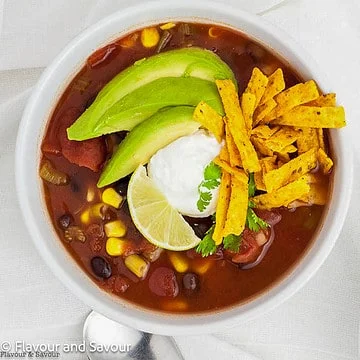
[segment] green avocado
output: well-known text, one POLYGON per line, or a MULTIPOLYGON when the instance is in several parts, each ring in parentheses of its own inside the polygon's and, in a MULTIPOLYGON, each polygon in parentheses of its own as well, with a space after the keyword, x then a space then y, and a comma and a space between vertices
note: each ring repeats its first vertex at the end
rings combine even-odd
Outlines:
POLYGON ((114 132, 126 130, 131 130, 137 125, 163 108, 173 106, 196 106, 200 101, 204 101, 222 115, 224 115, 222 103, 215 83, 197 78, 185 78, 168 77, 158 79, 135 90, 124 97, 109 109, 105 113, 98 121, 93 131, 94 135, 99 136, 114 132))
POLYGON ((68 130, 68 137, 72 140, 83 140, 99 136, 98 134, 94 132, 94 128, 106 111, 126 95, 143 86, 160 78, 169 77, 194 77, 213 82, 217 79, 231 79, 236 83, 233 73, 227 64, 211 51, 194 47, 173 50, 162 53, 137 61, 131 66, 114 77, 100 92, 92 104, 76 121, 68 130))
POLYGON ((199 123, 193 120, 193 107, 181 106, 162 109, 161 110, 135 127, 120 144, 118 148, 104 168, 97 185, 99 187, 103 187, 112 183, 130 174, 140 165, 146 164, 152 156, 160 149, 164 147, 180 137, 194 133, 200 127, 199 123))

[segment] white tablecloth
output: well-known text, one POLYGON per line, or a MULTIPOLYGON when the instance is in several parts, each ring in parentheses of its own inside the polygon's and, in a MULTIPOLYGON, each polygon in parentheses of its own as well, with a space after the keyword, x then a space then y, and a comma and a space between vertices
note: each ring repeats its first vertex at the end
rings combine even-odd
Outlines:
MULTIPOLYGON (((136 0, 0 0, 0 239, 0 342, 22 340, 28 343, 72 343, 81 341, 83 322, 89 309, 60 283, 47 268, 37 253, 23 224, 16 198, 14 180, 14 152, 17 129, 25 103, 43 69, 69 40, 90 24, 136 0)), ((360 243, 358 235, 360 231, 359 212, 360 191, 355 180, 355 187, 347 220, 338 242, 328 259, 311 281, 293 297, 278 308, 250 323, 209 337, 176 338, 186 360, 223 358, 234 359, 258 358, 263 359, 320 360, 351 360, 358 359, 360 294, 360 243)), ((247 10, 257 13, 287 31, 311 53, 331 78, 334 89, 344 101, 350 125, 349 140, 352 136, 359 151, 360 123, 360 0, 221 0, 225 2, 237 4, 247 10)), ((84 354, 61 355, 61 359, 86 359, 84 354)), ((359 156, 355 160, 355 179, 360 176, 359 156)))

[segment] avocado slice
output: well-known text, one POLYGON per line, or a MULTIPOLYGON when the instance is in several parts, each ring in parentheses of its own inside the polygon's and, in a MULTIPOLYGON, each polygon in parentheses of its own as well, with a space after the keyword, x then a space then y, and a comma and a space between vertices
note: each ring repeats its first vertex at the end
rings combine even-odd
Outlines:
POLYGON ((103 187, 112 183, 130 174, 140 165, 146 164, 149 160, 157 151, 180 137, 194 133, 200 127, 199 123, 193 120, 193 107, 181 106, 162 109, 161 110, 135 127, 120 144, 118 148, 104 168, 97 185, 99 187, 103 187))
POLYGON ((158 54, 138 61, 128 68, 121 72, 116 76, 101 90, 93 103, 75 122, 68 130, 68 137, 72 140, 83 140, 99 136, 93 131, 95 125, 108 109, 129 93, 157 79, 165 77, 194 77, 214 82, 217 79, 231 79, 237 84, 233 73, 227 64, 221 60, 219 56, 210 51, 195 47, 172 50, 158 54))
POLYGON ((196 106, 200 101, 204 101, 222 115, 224 115, 222 103, 215 83, 197 78, 190 77, 186 78, 167 77, 158 79, 135 90, 124 97, 109 109, 105 113, 98 121, 93 131, 94 135, 99 136, 114 132, 126 130, 131 130, 137 125, 163 108, 173 106, 196 106))

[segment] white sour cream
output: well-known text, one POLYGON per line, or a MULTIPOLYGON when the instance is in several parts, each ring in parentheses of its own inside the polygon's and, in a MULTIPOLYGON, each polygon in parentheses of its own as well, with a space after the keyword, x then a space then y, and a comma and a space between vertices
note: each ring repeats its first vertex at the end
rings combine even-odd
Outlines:
POLYGON ((152 178, 159 189, 166 197, 171 205, 178 210, 181 214, 193 217, 206 217, 213 214, 216 209, 218 194, 218 188, 212 190, 212 200, 203 213, 197 209, 197 202, 199 198, 198 187, 203 179, 205 167, 219 154, 222 145, 218 143, 214 136, 208 135, 205 131, 201 130, 193 134, 182 137, 176 140, 167 146, 158 151, 151 159, 148 165, 148 174, 152 178))

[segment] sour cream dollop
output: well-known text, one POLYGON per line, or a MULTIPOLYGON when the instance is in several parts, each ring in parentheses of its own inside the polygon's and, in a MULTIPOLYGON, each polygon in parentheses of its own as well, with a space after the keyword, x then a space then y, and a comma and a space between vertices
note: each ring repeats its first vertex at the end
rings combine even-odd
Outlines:
POLYGON ((214 136, 207 134, 205 131, 201 130, 193 134, 179 138, 170 144, 158 151, 151 159, 148 165, 148 172, 158 188, 166 197, 170 204, 182 214, 193 217, 206 217, 212 215, 216 209, 218 194, 218 188, 212 190, 212 199, 210 203, 206 208, 204 212, 200 212, 197 206, 197 202, 199 198, 198 187, 203 180, 205 167, 218 155, 221 149, 221 144, 218 143, 214 136))

